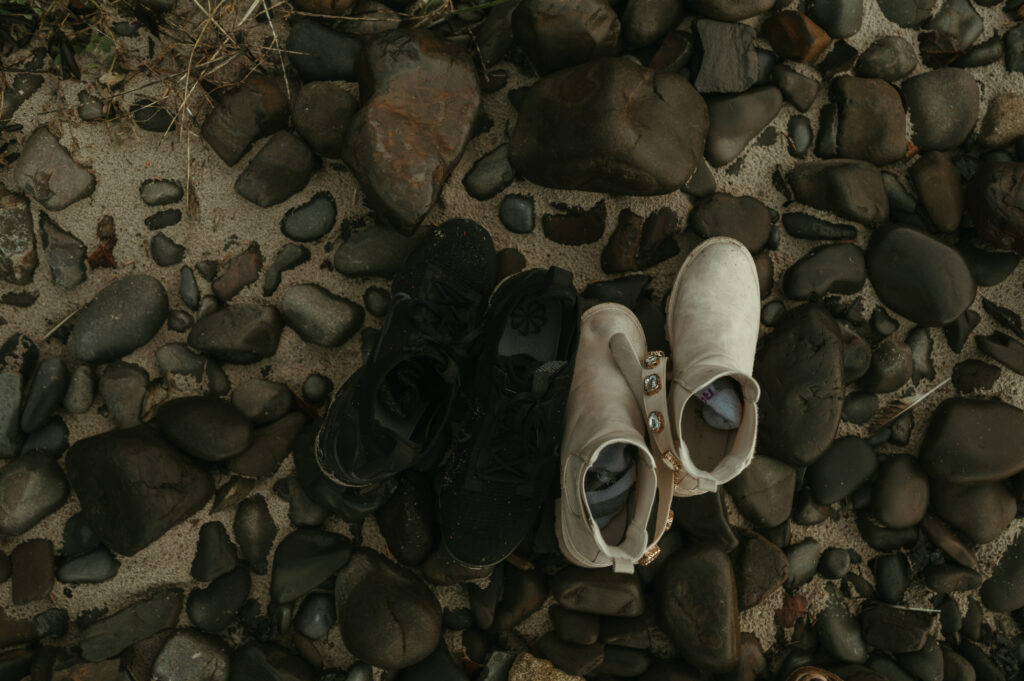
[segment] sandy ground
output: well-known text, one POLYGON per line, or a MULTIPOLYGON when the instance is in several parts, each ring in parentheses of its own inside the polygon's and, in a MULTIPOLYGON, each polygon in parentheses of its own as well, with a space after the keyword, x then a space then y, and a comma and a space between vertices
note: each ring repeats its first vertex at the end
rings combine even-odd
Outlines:
MULTIPOLYGON (((40 123, 50 126, 77 160, 91 167, 98 180, 94 195, 50 216, 63 228, 77 235, 91 250, 97 246, 96 224, 105 215, 113 216, 119 239, 115 253, 120 268, 92 270, 84 283, 68 293, 53 287, 42 253, 34 281, 26 289, 40 294, 32 308, 2 307, 0 313, 7 323, 5 336, 18 329, 38 341, 60 320, 80 307, 113 278, 142 271, 161 279, 175 308, 185 309, 178 296, 179 267, 157 268, 148 254, 150 233, 142 221, 157 209, 143 205, 137 187, 147 178, 169 178, 194 185, 199 210, 163 232, 187 249, 184 265, 231 256, 257 241, 268 264, 287 241, 277 226, 285 212, 323 189, 331 192, 338 206, 339 220, 368 214, 353 176, 327 163, 304 190, 279 206, 262 210, 235 194, 232 185, 255 151, 229 169, 193 132, 161 134, 142 131, 124 123, 82 123, 74 112, 81 83, 48 76, 43 87, 18 111, 13 120, 25 126, 25 135, 40 123)), ((490 229, 497 248, 519 248, 530 267, 562 266, 574 271, 578 286, 608 277, 599 268, 599 255, 623 207, 643 215, 668 205, 684 219, 693 204, 683 193, 652 197, 604 197, 590 193, 552 190, 519 181, 491 200, 480 202, 467 196, 460 181, 475 160, 505 140, 515 118, 505 92, 530 81, 509 65, 510 82, 507 89, 484 97, 484 109, 496 123, 490 131, 472 140, 427 221, 436 223, 452 217, 471 217, 490 229), (607 204, 608 226, 601 242, 576 248, 558 245, 544 238, 538 220, 557 201, 586 208, 603 199, 607 204), (504 229, 496 217, 501 197, 511 192, 534 195, 539 227, 530 235, 516 235, 504 229)), ((54 588, 52 602, 74 615, 96 608, 118 609, 154 586, 187 585, 199 523, 218 519, 231 531, 233 510, 211 515, 206 509, 131 558, 124 559, 118 575, 104 584, 54 588)), ((308 345, 286 327, 273 360, 248 366, 224 366, 233 386, 257 375, 286 383, 297 392, 307 375, 317 372, 330 376, 338 386, 361 360, 358 336, 336 350, 308 345)), ((756 197, 781 213, 784 199, 771 185, 771 172, 778 165, 785 171, 797 162, 786 152, 785 124, 796 111, 787 104, 772 124, 780 134, 771 146, 748 146, 740 171, 715 170, 719 191, 756 197)), ((327 237, 311 245, 312 261, 283 275, 282 287, 269 299, 262 298, 262 279, 241 292, 233 302, 275 302, 287 285, 311 281, 358 302, 369 285, 387 286, 386 280, 346 278, 326 268, 340 239, 337 225, 327 237)), ((866 560, 853 570, 871 579, 866 563, 875 553, 861 541, 846 505, 838 518, 810 528, 793 525, 794 542, 811 535, 824 545, 855 549, 866 560)), ((915 43, 913 32, 900 29, 882 16, 873 0, 867 0, 864 27, 849 42, 861 51, 879 36, 900 33, 915 43)), ((761 606, 742 614, 742 630, 755 633, 766 648, 775 640, 773 615, 783 596, 779 590, 761 606)), ((1024 74, 1007 74, 999 63, 971 71, 982 86, 983 101, 1002 91, 1024 92, 1024 74)), ((7 551, 26 538, 47 537, 59 548, 63 522, 80 508, 73 496, 64 507, 21 537, 0 539, 0 547, 7 551)), ((936 380, 917 386, 921 390, 948 376, 957 360, 982 356, 971 341, 959 357, 950 353, 940 329, 931 329, 936 380)), ((150 343, 123 359, 146 368, 153 379, 160 379, 153 354, 163 343, 184 341, 184 335, 164 329, 150 343)), ((274 481, 293 472, 289 459, 273 478, 257 484, 279 526, 278 542, 286 533, 288 506, 271 491, 274 481)), ((97 409, 99 400, 86 414, 66 417, 73 439, 95 434, 113 426, 97 409)), ((1001 304, 1020 310, 1023 267, 1003 283, 979 293, 1001 304)), ((989 395, 1024 408, 1024 378, 1005 369, 989 395)), ((659 301, 694 240, 683 235, 683 253, 649 271, 659 301)), ((783 235, 780 248, 771 254, 778 274, 814 244, 783 235)), ((327 664, 347 666, 352 661, 335 628, 327 639, 316 644, 327 664)), ((984 576, 1024 522, 1016 519, 1004 537, 978 549, 984 576)), ((914 437, 907 451, 915 452, 930 409, 955 392, 948 384, 917 409, 914 437)), ((189 381, 169 376, 151 396, 154 402, 196 391, 189 381)), ((1009 22, 997 8, 975 7, 987 23, 979 43, 1009 22)), ((543 610, 525 621, 519 630, 530 639, 551 627, 543 610)), ((815 612, 823 603, 826 582, 818 578, 801 589, 815 612)), ((73 365, 73 355, 66 346, 53 339, 40 344, 41 356, 60 356, 73 365)), ((464 590, 454 587, 437 590, 445 606, 465 605, 464 590)), ((369 547, 386 550, 372 519, 368 520, 364 537, 369 547)), ((991 333, 995 325, 981 309, 980 295, 972 307, 983 315, 976 334, 991 333)), ((265 601, 269 587, 269 577, 254 578, 252 595, 265 601)), ((927 606, 925 588, 915 586, 908 595, 909 605, 927 606)), ((52 605, 44 600, 8 613, 29 616, 52 605)), ((872 308, 878 301, 868 283, 860 294, 872 308)), ((1016 631, 1008 617, 990 621, 1008 632, 1016 631)), ((0 585, 0 604, 9 604, 10 582, 0 585)), ((816 129, 823 94, 808 115, 816 129)), ((839 434, 865 434, 862 429, 842 423, 839 434)), ((347 534, 345 523, 331 519, 326 528, 347 534)), ((857 243, 865 246, 869 231, 861 228, 857 243)), ((448 638, 454 652, 461 647, 458 635, 448 638)), ((900 337, 913 327, 901 319, 900 337)), ((201 291, 209 293, 209 285, 200 279, 201 291)), ((0 283, 0 294, 15 287, 0 283)), ((735 524, 745 524, 731 509, 735 524)), ((886 445, 879 452, 897 451, 886 445)), ((964 606, 967 593, 957 597, 964 606)))

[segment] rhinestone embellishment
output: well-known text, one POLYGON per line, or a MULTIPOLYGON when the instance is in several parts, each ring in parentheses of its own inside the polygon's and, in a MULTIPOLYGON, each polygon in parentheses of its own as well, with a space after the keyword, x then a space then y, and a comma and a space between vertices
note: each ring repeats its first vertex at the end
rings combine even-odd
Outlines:
POLYGON ((664 353, 660 351, 653 351, 655 352, 650 352, 643 362, 645 368, 652 369, 658 366, 662 357, 664 356, 664 353))
POLYGON ((644 378, 643 384, 644 390, 647 395, 652 395, 658 392, 661 387, 660 377, 654 373, 644 378))
POLYGON ((662 414, 656 411, 649 412, 647 424, 650 430, 655 433, 660 433, 664 426, 664 422, 662 414))
POLYGON ((660 555, 661 551, 660 546, 654 545, 649 548, 638 561, 639 566, 644 566, 648 565, 656 559, 660 555))

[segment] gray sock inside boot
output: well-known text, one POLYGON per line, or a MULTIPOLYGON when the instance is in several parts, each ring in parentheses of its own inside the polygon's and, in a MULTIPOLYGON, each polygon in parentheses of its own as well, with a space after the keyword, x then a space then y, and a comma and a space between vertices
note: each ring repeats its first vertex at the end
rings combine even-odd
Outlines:
POLYGON ((595 521, 602 530, 609 525, 627 505, 636 483, 637 473, 636 447, 628 444, 614 444, 603 448, 595 461, 587 471, 585 479, 585 490, 588 506, 595 521))

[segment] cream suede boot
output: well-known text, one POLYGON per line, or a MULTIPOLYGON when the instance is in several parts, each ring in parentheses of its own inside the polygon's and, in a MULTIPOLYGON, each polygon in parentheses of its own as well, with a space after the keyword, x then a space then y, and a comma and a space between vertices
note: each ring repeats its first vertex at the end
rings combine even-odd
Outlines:
MULTIPOLYGON (((652 560, 659 551, 656 545, 670 522, 673 477, 667 466, 661 464, 644 437, 647 430, 643 402, 650 387, 651 398, 659 396, 666 409, 664 382, 667 360, 658 353, 647 354, 643 330, 631 310, 619 304, 607 303, 593 307, 582 314, 577 360, 565 415, 565 431, 561 449, 561 498, 556 504, 556 533, 562 553, 576 565, 598 568, 612 566, 616 572, 633 573, 634 564, 652 560), (588 501, 588 472, 593 482, 607 471, 597 464, 610 459, 630 460, 636 471, 632 484, 624 475, 616 481, 629 492, 616 498, 626 502, 609 514, 608 509, 593 507, 588 501), (652 510, 655 514, 655 536, 647 536, 652 510)), ((662 443, 671 446, 664 430, 661 434, 662 443)), ((604 489, 613 493, 614 483, 604 489)))
POLYGON ((666 329, 672 361, 667 415, 673 430, 677 460, 675 496, 689 496, 713 491, 734 478, 748 466, 754 454, 758 418, 756 409, 761 390, 752 373, 760 320, 760 292, 755 264, 747 248, 733 238, 715 237, 703 241, 687 258, 679 270, 666 307, 666 329), (724 431, 710 426, 702 414, 704 402, 714 394, 711 384, 724 376, 733 379, 739 396, 738 427, 724 431))

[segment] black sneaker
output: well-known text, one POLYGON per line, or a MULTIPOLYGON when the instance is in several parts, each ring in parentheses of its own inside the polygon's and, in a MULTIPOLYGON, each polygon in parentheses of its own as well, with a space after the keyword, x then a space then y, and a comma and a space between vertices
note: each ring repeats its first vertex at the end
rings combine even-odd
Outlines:
POLYGON ((359 487, 377 483, 409 468, 433 468, 448 443, 450 409, 461 385, 462 364, 472 355, 484 309, 495 280, 495 253, 490 234, 476 222, 454 219, 434 229, 410 256, 392 284, 392 301, 377 342, 366 364, 349 378, 335 395, 316 438, 315 449, 319 466, 328 477, 341 485, 359 487))
POLYGON ((439 514, 444 543, 453 558, 467 566, 480 567, 494 565, 510 555, 534 527, 544 502, 553 492, 559 461, 558 449, 563 431, 563 415, 571 382, 580 322, 580 302, 569 272, 556 268, 524 271, 503 281, 495 291, 486 317, 481 353, 472 390, 468 391, 465 411, 460 416, 452 452, 438 472, 439 514))

